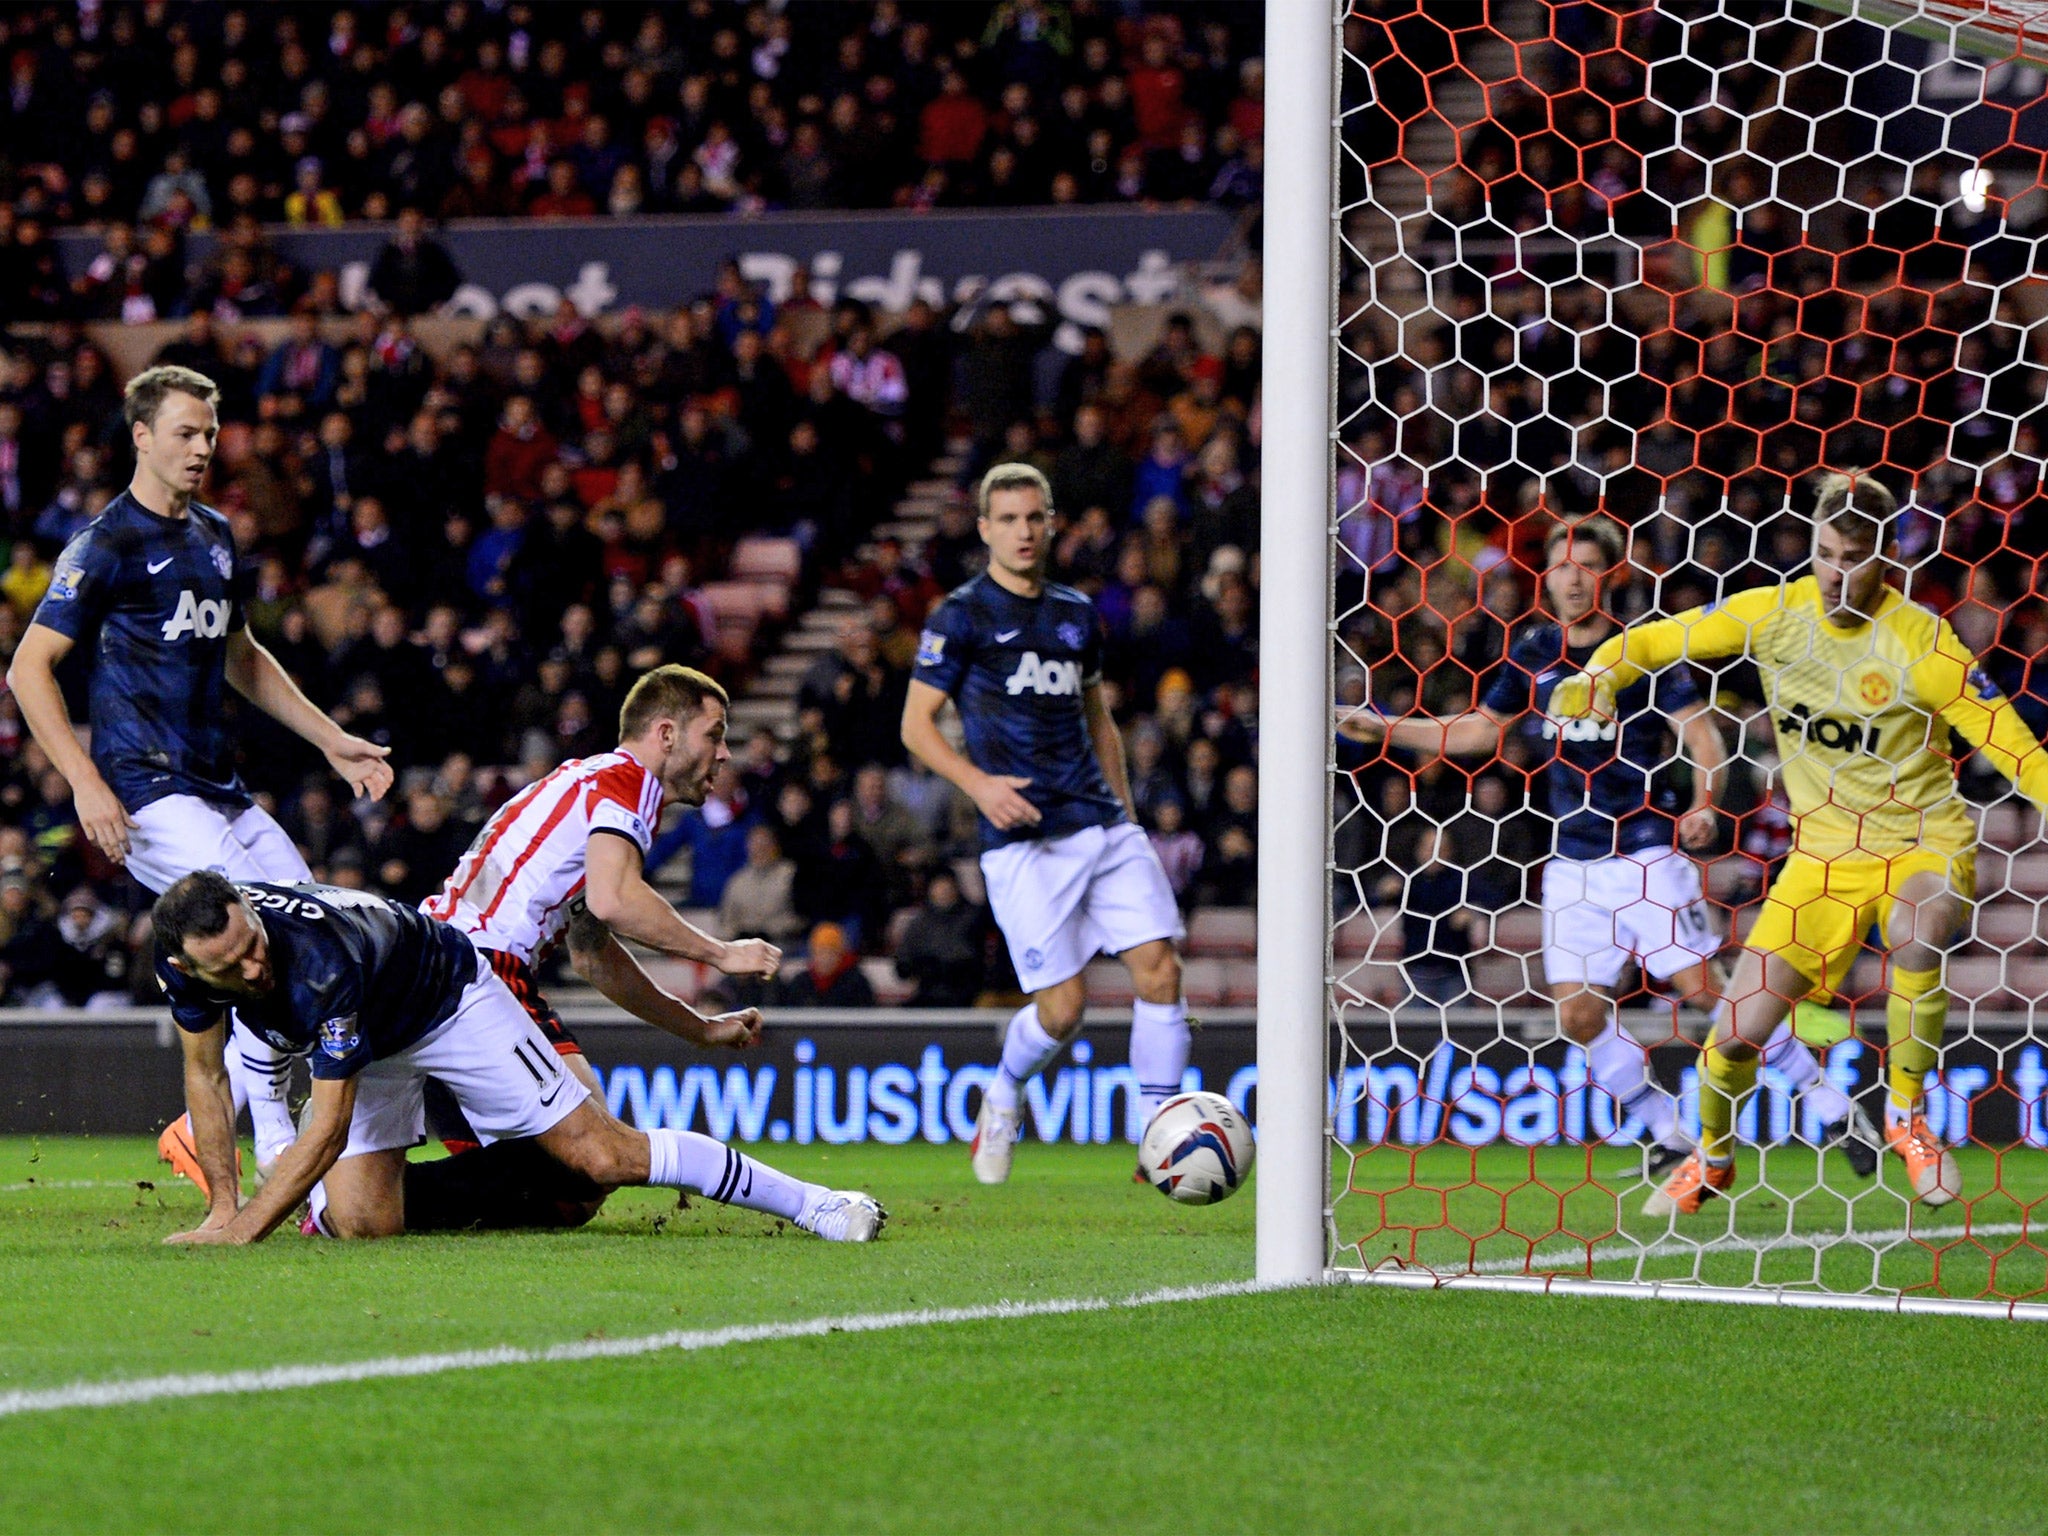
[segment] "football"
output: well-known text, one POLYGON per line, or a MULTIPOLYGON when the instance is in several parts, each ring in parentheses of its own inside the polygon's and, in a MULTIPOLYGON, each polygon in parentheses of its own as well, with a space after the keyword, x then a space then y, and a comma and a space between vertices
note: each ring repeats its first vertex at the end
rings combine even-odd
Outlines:
POLYGON ((1255 1156, 1255 1144, 1249 1124, 1230 1101, 1217 1093, 1196 1092, 1177 1095, 1163 1103, 1148 1125, 1140 1145, 1139 1162, 1145 1179, 1163 1194, 1180 1203, 1199 1205, 1218 1203, 1236 1192, 1251 1172, 1255 1156))

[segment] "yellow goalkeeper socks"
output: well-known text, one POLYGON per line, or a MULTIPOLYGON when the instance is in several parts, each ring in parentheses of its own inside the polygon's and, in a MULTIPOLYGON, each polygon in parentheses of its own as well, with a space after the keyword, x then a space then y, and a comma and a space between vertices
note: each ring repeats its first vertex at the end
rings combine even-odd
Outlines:
POLYGON ((1891 973, 1892 989, 1887 1006, 1888 1041, 1887 1074, 1889 1088, 1888 1119, 1902 1121, 1916 1112, 1921 1102, 1925 1078, 1936 1062, 1945 1029, 1949 1001, 1940 968, 1923 972, 1894 967, 1891 973))
POLYGON ((1720 1047, 1713 1037, 1702 1051, 1699 1102, 1702 1153, 1709 1161, 1722 1162, 1732 1158, 1734 1150, 1733 1127, 1737 1103, 1754 1085, 1758 1069, 1758 1058, 1752 1050, 1741 1059, 1731 1059, 1720 1047))

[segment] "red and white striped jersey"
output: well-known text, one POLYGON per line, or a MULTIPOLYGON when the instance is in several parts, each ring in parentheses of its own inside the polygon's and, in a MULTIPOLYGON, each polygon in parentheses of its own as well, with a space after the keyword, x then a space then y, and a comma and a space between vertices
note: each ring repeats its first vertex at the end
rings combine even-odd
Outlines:
POLYGON ((552 946, 567 923, 571 904, 585 887, 587 839, 599 830, 629 837, 646 856, 662 812, 663 794, 659 779, 624 749, 566 762, 507 801, 483 827, 442 888, 421 909, 468 934, 475 944, 533 963, 552 946))

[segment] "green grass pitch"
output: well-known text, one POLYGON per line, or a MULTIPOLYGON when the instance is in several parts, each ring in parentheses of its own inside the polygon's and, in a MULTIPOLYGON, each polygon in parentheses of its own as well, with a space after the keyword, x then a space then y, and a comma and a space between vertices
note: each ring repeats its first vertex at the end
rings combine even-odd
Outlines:
MULTIPOLYGON (((2000 1321, 1337 1288, 667 1353, 0 1418, 0 1530, 220 1531, 1438 1531, 2011 1531, 2040 1529, 2046 1403, 2032 1388, 2048 1334, 2000 1321)), ((165 1177, 144 1141, 0 1141, 0 1392, 94 1380, 369 1358, 994 1301, 1116 1295, 1250 1275, 1253 1200, 1185 1211, 1128 1182, 1128 1148, 1025 1147, 1010 1187, 975 1187, 960 1148, 774 1148, 792 1171, 878 1191, 893 1211, 885 1240, 868 1248, 826 1245, 748 1214, 633 1192, 582 1233, 425 1238, 356 1247, 280 1236, 255 1251, 166 1250, 157 1239, 197 1218, 197 1194, 165 1177)))
POLYGON ((1641 1178, 1642 1154, 1630 1148, 1547 1147, 1538 1149, 1372 1146, 1335 1162, 1336 1226, 1348 1266, 1397 1260, 1452 1273, 1463 1269, 1587 1276, 1604 1280, 1675 1280, 1733 1287, 1767 1284, 1840 1293, 1886 1289, 1926 1297, 2048 1301, 2048 1252, 2043 1245, 2043 1211, 2048 1199, 2048 1158, 2034 1149, 1957 1148, 1964 1199, 1935 1209, 1911 1202, 1899 1158, 1886 1156, 1872 1180, 1855 1178, 1841 1154, 1789 1142, 1770 1150, 1740 1149, 1736 1187, 1689 1218, 1646 1218, 1639 1213, 1652 1187, 1641 1178))

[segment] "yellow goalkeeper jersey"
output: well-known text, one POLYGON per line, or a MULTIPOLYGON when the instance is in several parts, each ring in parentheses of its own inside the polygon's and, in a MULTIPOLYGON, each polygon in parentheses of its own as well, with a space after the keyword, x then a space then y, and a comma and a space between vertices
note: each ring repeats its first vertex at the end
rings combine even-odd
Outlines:
POLYGON ((1799 850, 1823 859, 1859 852, 1890 859, 1915 848, 1957 853, 1975 846, 1975 827, 1957 793, 1955 767, 1946 747, 1951 726, 2032 800, 2048 809, 2048 754, 1944 619, 1887 587, 1875 618, 1851 628, 1825 618, 1813 577, 1735 593, 1715 604, 1632 627, 1604 643, 1587 662, 1587 673, 1614 690, 1680 660, 1702 662, 1747 655, 1759 669, 1776 736, 1799 850))

